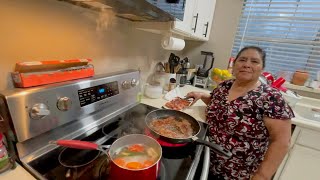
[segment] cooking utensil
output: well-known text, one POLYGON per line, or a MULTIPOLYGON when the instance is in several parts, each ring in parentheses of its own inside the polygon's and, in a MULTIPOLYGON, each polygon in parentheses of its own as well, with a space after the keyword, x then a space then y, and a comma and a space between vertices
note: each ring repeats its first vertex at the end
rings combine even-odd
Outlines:
POLYGON ((108 157, 111 161, 110 170, 110 179, 115 180, 121 180, 126 178, 124 177, 135 177, 135 179, 144 180, 156 180, 159 174, 160 161, 162 154, 162 150, 160 144, 154 139, 148 136, 140 134, 131 134, 122 137, 113 142, 111 146, 109 145, 99 145, 95 143, 77 140, 63 140, 51 141, 50 143, 66 147, 79 149, 98 150, 104 152, 108 157), (156 160, 154 164, 146 168, 140 169, 130 169, 123 167, 119 166, 114 162, 114 158, 119 148, 134 144, 144 144, 148 146, 153 148, 159 155, 158 159, 156 160))
POLYGON ((218 145, 214 143, 203 140, 198 138, 197 136, 201 129, 199 122, 189 115, 180 111, 164 109, 158 109, 160 110, 155 110, 147 114, 145 121, 148 128, 150 129, 154 136, 168 142, 173 143, 178 143, 195 142, 209 147, 218 154, 223 155, 227 157, 231 157, 232 153, 229 151, 218 145), (191 125, 193 130, 192 136, 185 138, 175 138, 167 137, 164 135, 160 134, 153 129, 150 125, 151 122, 156 119, 163 119, 168 117, 171 116, 175 117, 177 121, 180 119, 184 119, 188 121, 191 125))
MULTIPOLYGON (((100 151, 99 151, 84 149, 64 148, 60 153, 58 159, 59 163, 63 166, 67 168, 69 168, 66 173, 65 177, 67 178, 76 179, 81 176, 81 171, 83 174, 82 168, 86 169, 85 168, 85 166, 91 163, 96 160, 99 156, 100 155, 100 151)), ((96 144, 102 144, 108 140, 113 136, 115 135, 119 128, 107 135, 102 137, 95 141, 96 144)), ((110 161, 107 158, 106 161, 110 161)), ((104 130, 105 126, 103 129, 104 130)))
POLYGON ((164 63, 165 68, 165 72, 168 73, 170 73, 170 64, 167 62, 164 63))
POLYGON ((100 155, 100 151, 90 150, 83 150, 70 148, 66 148, 61 151, 59 155, 58 160, 60 164, 68 169, 66 172, 65 177, 68 179, 76 179, 79 177, 81 177, 84 172, 83 169, 87 169, 84 167, 89 164, 96 160, 99 156, 100 155))
POLYGON ((180 58, 174 54, 172 52, 169 57, 169 60, 168 60, 170 67, 170 73, 175 73, 175 67, 179 64, 180 58))

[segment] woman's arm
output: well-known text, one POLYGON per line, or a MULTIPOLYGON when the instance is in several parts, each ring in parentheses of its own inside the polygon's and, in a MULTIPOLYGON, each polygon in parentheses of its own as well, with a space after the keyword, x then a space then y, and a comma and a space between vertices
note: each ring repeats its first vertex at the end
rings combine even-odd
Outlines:
POLYGON ((189 98, 194 98, 194 100, 191 105, 193 104, 200 99, 207 105, 208 105, 211 99, 211 95, 206 93, 200 92, 191 92, 187 94, 186 97, 189 98))
POLYGON ((256 172, 251 179, 254 180, 270 180, 271 178, 274 174, 288 151, 290 145, 291 133, 291 121, 290 119, 284 120, 277 119, 273 119, 266 117, 265 116, 264 121, 264 122, 268 130, 270 137, 270 141, 268 149, 266 153, 263 161, 256 172))

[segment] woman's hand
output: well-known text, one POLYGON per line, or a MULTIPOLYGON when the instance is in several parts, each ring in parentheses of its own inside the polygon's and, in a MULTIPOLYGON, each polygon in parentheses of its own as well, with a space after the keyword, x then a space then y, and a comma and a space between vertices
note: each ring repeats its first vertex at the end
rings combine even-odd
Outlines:
POLYGON ((189 92, 186 96, 186 98, 192 98, 194 99, 190 106, 197 102, 200 98, 205 104, 208 104, 210 101, 210 95, 202 92, 189 92))

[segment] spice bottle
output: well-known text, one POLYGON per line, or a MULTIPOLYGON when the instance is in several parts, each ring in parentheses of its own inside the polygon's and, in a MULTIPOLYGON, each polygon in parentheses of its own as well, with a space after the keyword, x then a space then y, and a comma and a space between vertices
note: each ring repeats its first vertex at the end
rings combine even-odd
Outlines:
POLYGON ((176 86, 176 79, 172 78, 170 78, 169 85, 169 86, 168 90, 169 88, 168 92, 169 91, 173 90, 176 86))

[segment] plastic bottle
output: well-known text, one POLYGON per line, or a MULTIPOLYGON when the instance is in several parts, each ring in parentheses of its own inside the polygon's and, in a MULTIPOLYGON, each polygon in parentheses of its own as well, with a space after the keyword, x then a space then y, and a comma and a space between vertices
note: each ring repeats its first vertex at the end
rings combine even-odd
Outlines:
POLYGON ((3 135, 4 134, 0 133, 0 159, 3 158, 6 154, 7 156, 7 152, 6 148, 3 143, 3 135))
POLYGON ((2 133, 0 133, 0 170, 5 167, 7 167, 5 166, 9 163, 8 154, 6 148, 3 142, 3 137, 4 137, 2 133))

